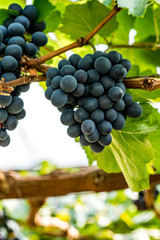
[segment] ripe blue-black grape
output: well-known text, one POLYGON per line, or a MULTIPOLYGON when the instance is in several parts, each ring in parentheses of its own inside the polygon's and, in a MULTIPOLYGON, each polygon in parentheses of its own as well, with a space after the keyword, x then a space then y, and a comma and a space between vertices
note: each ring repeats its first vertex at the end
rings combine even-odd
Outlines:
POLYGON ((23 92, 27 92, 30 88, 30 84, 24 84, 20 85, 16 87, 18 91, 23 92))
POLYGON ((11 36, 23 36, 25 33, 25 28, 24 27, 21 23, 15 22, 11 24, 10 24, 8 28, 8 32, 10 35, 11 36))
POLYGON ((128 72, 130 70, 131 66, 131 62, 127 59, 122 59, 119 63, 123 65, 126 69, 128 72))
POLYGON ((89 135, 93 133, 94 132, 96 127, 95 128, 95 124, 92 120, 88 119, 84 121, 83 121, 81 125, 81 129, 82 131, 85 135, 89 135))
POLYGON ((111 68, 111 64, 110 60, 105 57, 100 57, 96 59, 94 63, 95 70, 98 72, 103 75, 107 74, 110 70, 111 68))
POLYGON ((57 89, 52 93, 51 98, 51 103, 55 106, 59 108, 62 107, 67 103, 68 99, 68 95, 65 93, 60 89, 57 89))
POLYGON ((5 82, 11 81, 16 79, 17 78, 16 75, 11 72, 6 72, 0 77, 3 78, 4 78, 5 82))
POLYGON ((91 143, 93 143, 97 141, 98 141, 100 135, 98 130, 97 129, 96 127, 93 133, 89 135, 85 135, 86 140, 91 143))
POLYGON ((15 3, 14 3, 10 5, 9 5, 8 9, 18 11, 20 15, 22 13, 22 9, 20 5, 15 3))
POLYGON ((123 99, 125 103, 125 105, 126 107, 132 104, 133 103, 133 99, 131 95, 127 93, 123 96, 123 99))
POLYGON ((84 108, 87 112, 91 112, 95 111, 98 107, 98 100, 96 98, 90 97, 88 99, 87 97, 84 103, 84 108))
POLYGON ((108 90, 108 95, 111 100, 116 101, 120 100, 123 96, 124 94, 121 88, 117 86, 115 86, 111 88, 108 90))
POLYGON ((101 135, 99 139, 98 138, 98 143, 103 146, 106 146, 110 144, 112 140, 112 138, 111 134, 107 134, 109 135, 101 135))
POLYGON ((123 82, 119 82, 118 84, 117 82, 115 86, 120 87, 122 89, 123 93, 124 96, 126 90, 125 85, 123 82))
MULTIPOLYGON (((64 66, 66 65, 70 65, 70 63, 67 59, 64 59, 60 60, 58 64, 58 68, 60 69, 64 66)), ((48 71, 47 70, 47 72, 48 72, 48 71)))
POLYGON ((77 86, 77 82, 76 78, 71 75, 67 75, 63 77, 60 82, 60 86, 63 91, 69 93, 73 92, 76 88, 77 86))
POLYGON ((4 127, 9 130, 14 130, 17 126, 18 122, 17 118, 13 115, 8 115, 8 118, 7 119, 3 124, 4 127))
POLYGON ((74 124, 75 122, 74 115, 74 111, 72 109, 68 109, 64 111, 61 115, 60 120, 63 125, 69 126, 74 124))
POLYGON ((16 59, 14 57, 10 56, 7 56, 3 57, 1 61, 2 67, 6 72, 13 72, 17 69, 18 65, 18 63, 16 59))
POLYGON ((19 120, 23 119, 26 115, 26 112, 23 108, 22 111, 21 111, 17 114, 15 115, 18 120, 19 120))
POLYGON ((60 88, 60 80, 63 78, 60 76, 56 76, 52 79, 51 84, 54 89, 56 89, 60 88))
POLYGON ((8 45, 17 44, 18 45, 23 49, 25 46, 25 41, 22 37, 18 36, 13 36, 15 37, 11 37, 8 42, 8 45))
POLYGON ((10 95, 0 95, 0 106, 6 107, 7 106, 12 102, 12 96, 10 95))
POLYGON ((129 117, 136 118, 142 115, 143 110, 142 109, 142 108, 138 103, 134 102, 132 104, 128 106, 125 110, 126 113, 129 117))
POLYGON ((6 139, 8 135, 6 129, 0 128, 0 141, 5 140, 6 139))
POLYGON ((96 110, 92 112, 90 116, 91 120, 92 120, 97 124, 103 121, 104 119, 104 112, 100 109, 96 109, 96 110))
POLYGON ((85 91, 85 89, 84 84, 80 83, 78 83, 76 88, 73 92, 73 94, 72 92, 73 96, 78 97, 76 98, 83 96, 85 91))
POLYGON ((54 67, 49 69, 48 68, 47 75, 46 73, 47 78, 51 80, 55 77, 59 75, 59 69, 58 69, 54 67))
POLYGON ((14 58, 19 59, 21 58, 23 52, 21 47, 20 46, 16 44, 13 44, 11 45, 7 47, 6 46, 5 52, 5 56, 10 55, 8 56, 13 56, 14 58))
POLYGON ((2 25, 0 25, 0 30, 3 34, 3 39, 6 38, 8 32, 6 27, 2 25))
POLYGON ((111 69, 110 73, 109 73, 111 77, 117 81, 117 80, 121 80, 126 77, 127 73, 127 72, 126 68, 122 65, 121 64, 117 64, 115 65, 111 68, 111 69))
POLYGON ((82 134, 81 129, 81 128, 80 124, 76 123, 68 127, 67 132, 68 135, 73 138, 77 138, 78 137, 82 134))
POLYGON ((97 125, 99 131, 102 135, 106 135, 110 133, 111 133, 112 129, 112 124, 109 122, 105 120, 103 121, 99 124, 98 123, 98 127, 97 125))
POLYGON ((48 39, 46 35, 47 34, 43 34, 45 33, 38 31, 40 32, 35 32, 32 36, 32 41, 36 46, 40 47, 46 45, 48 41, 48 39))
POLYGON ((93 69, 91 69, 87 71, 88 78, 87 81, 88 84, 91 84, 95 82, 98 82, 100 78, 100 74, 96 71, 93 69))
POLYGON ((43 20, 40 22, 32 22, 32 23, 27 30, 29 33, 33 33, 39 31, 44 31, 46 28, 46 24, 43 20))
POLYGON ((29 29, 28 28, 30 24, 30 23, 27 17, 22 15, 20 16, 19 16, 15 18, 15 22, 21 23, 25 28, 25 29, 29 29))
POLYGON ((96 83, 92 83, 90 86, 90 91, 91 95, 95 96, 93 97, 98 97, 102 95, 104 93, 104 89, 103 85, 99 82, 94 82, 96 83))
POLYGON ((26 55, 30 56, 31 57, 35 57, 38 51, 38 50, 37 46, 33 43, 26 43, 24 47, 24 49, 23 53, 26 55))
POLYGON ((80 61, 78 63, 78 69, 81 69, 87 71, 92 68, 93 64, 93 59, 91 57, 87 56, 85 57, 80 59, 80 61))
POLYGON ((73 54, 68 58, 70 59, 68 59, 71 64, 76 68, 78 67, 78 62, 80 61, 81 57, 77 54, 73 54))
POLYGON ((74 113, 74 117, 77 122, 81 123, 85 120, 89 118, 89 113, 86 111, 85 110, 83 107, 79 107, 74 113))
POLYGON ((24 104, 22 99, 16 96, 13 96, 12 98, 12 102, 11 103, 7 108, 8 113, 12 114, 16 114, 22 111, 24 104))
POLYGON ((107 56, 109 60, 110 60, 112 64, 118 64, 120 60, 120 54, 118 52, 114 51, 110 51, 108 54, 108 56, 107 56))
POLYGON ((10 138, 8 134, 7 137, 8 138, 3 139, 5 140, 0 141, 0 146, 5 147, 7 147, 10 143, 10 138))
POLYGON ((8 111, 7 113, 6 109, 0 108, 0 123, 1 123, 5 122, 8 116, 8 111))
POLYGON ((57 108, 59 112, 63 112, 67 109, 72 109, 72 105, 68 104, 66 104, 62 107, 57 108))
POLYGON ((123 99, 119 99, 121 100, 116 101, 113 106, 114 109, 120 112, 121 111, 123 111, 125 107, 125 101, 124 103, 123 99))
POLYGON ((100 153, 101 152, 104 150, 104 146, 101 145, 97 142, 93 143, 91 143, 90 146, 91 150, 96 153, 100 153))
POLYGON ((77 70, 74 74, 74 76, 77 80, 78 83, 82 83, 86 82, 88 77, 86 72, 83 70, 77 70))
POLYGON ((79 141, 82 146, 86 146, 90 145, 90 142, 87 141, 84 134, 81 134, 79 140, 79 141))
POLYGON ((3 23, 3 25, 7 28, 8 28, 10 24, 14 23, 15 18, 14 17, 10 17, 6 19, 5 20, 3 23))
POLYGON ((112 122, 116 120, 118 114, 116 110, 113 108, 111 108, 105 111, 105 119, 110 122, 112 122))
POLYGON ((108 54, 101 51, 96 51, 93 55, 93 59, 95 60, 100 57, 108 57, 108 54))
POLYGON ((113 101, 106 95, 102 95, 102 96, 98 98, 99 107, 104 110, 106 110, 112 107, 113 105, 113 101))
POLYGON ((125 124, 125 120, 124 116, 120 113, 118 113, 116 120, 112 122, 113 129, 118 130, 120 130, 124 128, 125 124))
POLYGON ((74 75, 74 74, 76 70, 72 65, 66 65, 62 67, 60 71, 61 76, 70 75, 74 75))
POLYGON ((67 103, 72 105, 73 106, 77 105, 76 104, 76 99, 72 94, 68 94, 68 98, 67 103))
POLYGON ((51 81, 52 80, 48 79, 46 81, 46 87, 49 87, 51 85, 51 81))
POLYGON ((51 99, 51 96, 54 91, 53 87, 51 86, 50 86, 46 89, 45 93, 45 97, 49 100, 51 99))
POLYGON ((37 10, 35 6, 33 5, 29 5, 25 6, 25 7, 22 12, 22 14, 28 18, 31 22, 35 21, 37 17, 37 10))
POLYGON ((109 89, 114 86, 115 86, 115 82, 110 76, 104 75, 106 76, 102 76, 100 80, 100 83, 103 85, 104 89, 104 90, 108 91, 108 89, 109 89))

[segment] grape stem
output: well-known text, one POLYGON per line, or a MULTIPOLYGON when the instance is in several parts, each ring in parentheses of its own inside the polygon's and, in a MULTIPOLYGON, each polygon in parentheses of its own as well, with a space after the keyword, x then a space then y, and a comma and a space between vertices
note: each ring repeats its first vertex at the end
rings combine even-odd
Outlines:
MULTIPOLYGON (((124 79, 123 82, 125 84, 126 88, 133 89, 141 89, 151 91, 155 90, 160 89, 160 74, 155 74, 157 75, 143 76, 129 77, 124 79)), ((26 84, 34 82, 39 82, 46 81, 47 78, 45 74, 37 76, 31 76, 25 75, 21 78, 8 82, 0 82, 0 87, 5 90, 8 87, 15 87, 24 84, 26 84)), ((47 69, 50 67, 46 65, 42 66, 43 65, 39 66, 41 68, 40 70, 45 73, 46 69, 47 69)))
POLYGON ((94 37, 94 36, 97 32, 101 30, 101 28, 115 16, 115 15, 122 9, 116 6, 111 10, 111 11, 96 27, 84 38, 82 37, 76 41, 70 44, 55 51, 49 53, 41 57, 33 59, 25 58, 23 59, 22 64, 25 65, 30 66, 34 66, 39 65, 50 59, 63 53, 67 51, 75 48, 84 46, 84 45, 88 44, 89 40, 94 37))

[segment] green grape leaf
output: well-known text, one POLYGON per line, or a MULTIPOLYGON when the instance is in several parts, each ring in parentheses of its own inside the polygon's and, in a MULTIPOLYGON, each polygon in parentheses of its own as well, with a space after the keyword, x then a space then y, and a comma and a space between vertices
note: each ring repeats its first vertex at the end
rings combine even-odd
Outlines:
POLYGON ((160 173, 160 145, 159 147, 160 143, 160 130, 156 131, 150 134, 149 136, 149 140, 153 148, 153 152, 155 156, 155 159, 153 160, 153 164, 156 170, 156 173, 160 173))
POLYGON ((2 25, 5 19, 6 19, 12 15, 13 16, 18 16, 19 14, 17 11, 4 9, 0 9, 0 24, 2 25))
POLYGON ((124 9, 120 11, 117 15, 117 20, 119 24, 117 29, 113 34, 113 39, 112 43, 115 44, 128 44, 129 40, 129 33, 132 28, 133 28, 134 24, 134 20, 135 18, 130 15, 128 15, 128 13, 126 9, 124 9))
POLYGON ((144 111, 143 115, 138 119, 127 119, 125 128, 120 131, 112 131, 112 143, 105 148, 103 152, 98 154, 92 153, 89 147, 85 148, 88 157, 89 157, 93 160, 97 160, 98 166, 107 172, 118 172, 120 168, 127 182, 129 187, 134 191, 139 191, 144 189, 149 188, 149 173, 148 175, 146 164, 155 158, 155 157, 152 151, 152 146, 148 138, 149 134, 159 129, 160 129, 160 114, 150 104, 143 102, 146 100, 142 98, 138 100, 140 101, 144 111))
POLYGON ((44 0, 35 0, 34 3, 38 11, 38 15, 37 22, 44 20, 46 23, 47 28, 46 26, 45 32, 52 32, 57 29, 58 26, 61 20, 61 15, 59 11, 55 9, 57 8, 51 4, 48 0, 42 1, 44 0))
POLYGON ((129 15, 130 14, 132 14, 134 16, 142 16, 144 14, 145 10, 145 9, 147 5, 148 0, 128 0, 130 1, 126 0, 117 0, 118 6, 122 8, 128 8, 129 15))
MULTIPOLYGON (((157 34, 155 33, 154 20, 153 9, 150 7, 149 7, 146 12, 143 18, 136 18, 134 24, 134 28, 137 32, 136 36, 135 37, 135 41, 137 42, 145 39, 149 37, 150 36, 154 36, 157 34)), ((158 20, 157 22, 157 26, 160 31, 160 23, 158 20)), ((155 39, 154 40, 155 42, 155 39)))
MULTIPOLYGON (((83 36, 84 37, 96 27, 101 21, 110 11, 107 7, 96 0, 92 0, 94 1, 88 1, 87 3, 83 4, 72 4, 67 6, 66 9, 63 20, 62 21, 63 26, 59 29, 63 32, 70 35, 73 38, 79 38, 83 36)), ((99 34, 104 37, 108 36, 116 30, 118 26, 118 24, 116 20, 116 17, 115 17, 105 25, 101 30, 98 34, 99 34)))

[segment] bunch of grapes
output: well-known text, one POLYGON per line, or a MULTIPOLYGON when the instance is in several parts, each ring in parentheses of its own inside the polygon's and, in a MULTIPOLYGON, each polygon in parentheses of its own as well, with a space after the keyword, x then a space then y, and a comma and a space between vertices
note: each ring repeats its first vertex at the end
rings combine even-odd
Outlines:
MULTIPOLYGON (((4 21, 3 25, 0 25, 0 54, 2 58, 0 62, 0 75, 1 81, 8 82, 22 77, 21 66, 21 56, 26 55, 31 58, 35 58, 38 52, 39 47, 43 46, 47 43, 48 39, 46 35, 42 31, 47 27, 44 21, 36 23, 37 15, 37 8, 33 5, 27 5, 23 10, 19 4, 11 4, 9 7, 10 10, 14 10, 18 13, 18 17, 11 16, 4 21), (26 40, 30 38, 30 42, 26 40)), ((9 145, 10 141, 10 138, 6 130, 13 130, 17 127, 18 121, 24 118, 26 114, 23 101, 20 97, 21 92, 25 92, 29 90, 30 84, 24 84, 14 88, 10 95, 10 91, 0 91, 0 146, 4 147, 9 145)))
POLYGON ((79 140, 82 146, 90 146, 91 150, 97 153, 102 151, 105 147, 111 143, 112 139, 111 133, 112 129, 121 130, 125 125, 125 121, 127 116, 135 118, 140 116, 142 113, 142 108, 138 103, 134 102, 132 96, 126 93, 125 94, 126 89, 123 81, 131 67, 131 64, 129 60, 123 58, 121 54, 115 51, 108 52, 108 54, 97 50, 94 54, 88 54, 83 58, 76 54, 71 55, 68 60, 64 59, 58 63, 58 68, 50 68, 47 72, 47 76, 45 96, 62 113, 60 119, 62 124, 68 126, 67 132, 70 137, 75 138, 79 137, 79 140))

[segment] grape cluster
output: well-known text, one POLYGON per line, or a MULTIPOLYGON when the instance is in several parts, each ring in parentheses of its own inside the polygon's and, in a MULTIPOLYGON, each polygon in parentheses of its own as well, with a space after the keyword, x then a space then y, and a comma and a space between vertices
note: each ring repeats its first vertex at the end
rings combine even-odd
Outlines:
POLYGON ((132 96, 126 93, 125 85, 122 81, 126 76, 131 67, 131 64, 129 60, 123 58, 121 54, 115 51, 108 52, 108 54, 97 50, 94 54, 88 54, 83 58, 76 54, 71 55, 68 60, 64 59, 58 63, 58 68, 50 68, 47 72, 47 76, 45 96, 62 113, 60 119, 62 124, 68 126, 67 132, 70 137, 75 138, 79 137, 79 140, 82 146, 90 146, 91 150, 97 153, 102 151, 105 147, 111 143, 112 139, 111 135, 112 129, 120 130, 124 127, 126 118, 127 116, 135 118, 140 116, 142 113, 142 109, 140 105, 132 100, 132 96))
MULTIPOLYGON (((2 58, 0 62, 0 75, 1 81, 8 82, 19 78, 23 75, 21 71, 21 56, 25 55, 31 58, 35 58, 38 52, 39 47, 43 46, 47 43, 48 39, 46 35, 42 32, 46 27, 45 21, 36 22, 37 16, 37 8, 33 5, 27 5, 23 10, 20 5, 14 3, 9 6, 9 9, 17 11, 18 15, 17 17, 11 16, 4 21, 3 25, 0 25, 0 54, 2 58), (29 41, 26 39, 32 39, 29 41)), ((10 138, 6 130, 14 130, 17 126, 19 120, 24 118, 26 114, 23 101, 20 97, 21 92, 25 92, 29 90, 30 84, 24 84, 14 88, 10 95, 10 91, 0 91, 0 146, 4 147, 8 146, 10 142, 10 138)))

